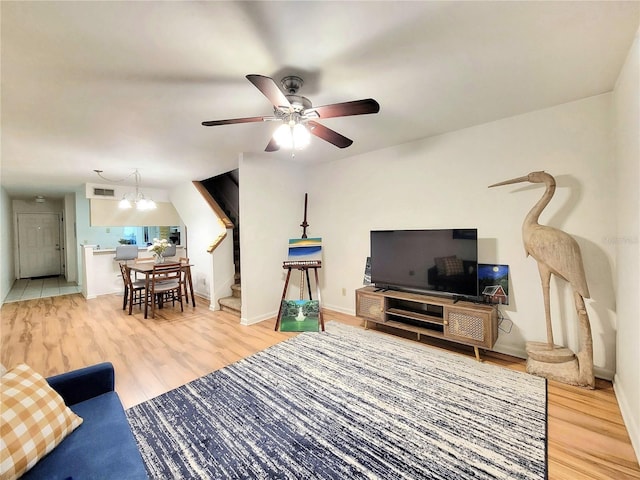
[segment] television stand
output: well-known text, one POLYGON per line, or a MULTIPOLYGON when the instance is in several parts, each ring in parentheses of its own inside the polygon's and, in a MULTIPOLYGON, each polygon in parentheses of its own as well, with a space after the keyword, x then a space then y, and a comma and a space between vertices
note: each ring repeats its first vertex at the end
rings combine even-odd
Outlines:
POLYGON ((393 290, 379 291, 374 287, 369 286, 356 290, 356 316, 364 318, 365 328, 369 328, 369 323, 381 325, 415 333, 418 340, 423 335, 472 346, 477 360, 480 360, 479 348, 491 350, 498 336, 498 321, 496 309, 492 306, 475 304, 461 299, 442 298, 420 294, 393 290))

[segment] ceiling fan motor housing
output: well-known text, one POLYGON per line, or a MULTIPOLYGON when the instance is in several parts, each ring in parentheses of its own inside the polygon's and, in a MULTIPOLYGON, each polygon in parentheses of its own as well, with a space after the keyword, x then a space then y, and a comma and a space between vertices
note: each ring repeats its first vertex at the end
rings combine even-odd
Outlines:
POLYGON ((289 101, 294 111, 299 112, 311 108, 312 104, 310 100, 303 96, 288 94, 286 97, 289 101))
POLYGON ((281 79, 281 84, 285 92, 289 94, 295 95, 304 83, 301 77, 295 76, 287 76, 281 79))

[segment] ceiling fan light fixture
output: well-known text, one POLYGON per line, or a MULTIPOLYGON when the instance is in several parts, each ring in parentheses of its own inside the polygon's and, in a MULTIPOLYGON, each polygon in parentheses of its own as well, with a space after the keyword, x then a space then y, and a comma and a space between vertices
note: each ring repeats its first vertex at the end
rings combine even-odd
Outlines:
POLYGON ((273 136, 274 139, 279 146, 284 149, 301 150, 305 148, 309 145, 311 137, 307 128, 302 123, 289 122, 278 127, 273 136))

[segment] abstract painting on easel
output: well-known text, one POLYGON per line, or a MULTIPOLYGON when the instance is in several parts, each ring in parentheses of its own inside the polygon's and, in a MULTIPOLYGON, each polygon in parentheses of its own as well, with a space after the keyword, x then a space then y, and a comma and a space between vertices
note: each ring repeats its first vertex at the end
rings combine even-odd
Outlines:
POLYGON ((288 261, 322 261, 322 249, 321 238, 302 238, 300 239, 289 239, 288 252, 288 261))

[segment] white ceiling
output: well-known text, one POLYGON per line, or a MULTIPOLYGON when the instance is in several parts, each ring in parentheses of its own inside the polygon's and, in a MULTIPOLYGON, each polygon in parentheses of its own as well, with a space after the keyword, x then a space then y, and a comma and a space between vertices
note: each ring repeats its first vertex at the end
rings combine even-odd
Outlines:
MULTIPOLYGON (((320 122, 354 140, 353 146, 342 150, 315 137, 307 150, 296 154, 296 162, 316 162, 338 159, 611 91, 639 26, 640 2, 419 2, 56 2, 2 2, 1 8, 2 184, 12 196, 42 194, 51 196, 74 189, 86 182, 102 183, 92 170, 101 169, 108 178, 122 178, 139 168, 144 187, 169 188, 181 182, 205 179, 236 167, 240 152, 262 152, 276 124, 264 123, 203 127, 201 121, 273 114, 271 103, 245 78, 245 74, 264 74, 278 80, 289 73, 304 77, 302 91, 316 106, 372 97, 381 104, 380 114, 329 119, 320 122)), ((287 158, 288 152, 264 154, 287 158)))

